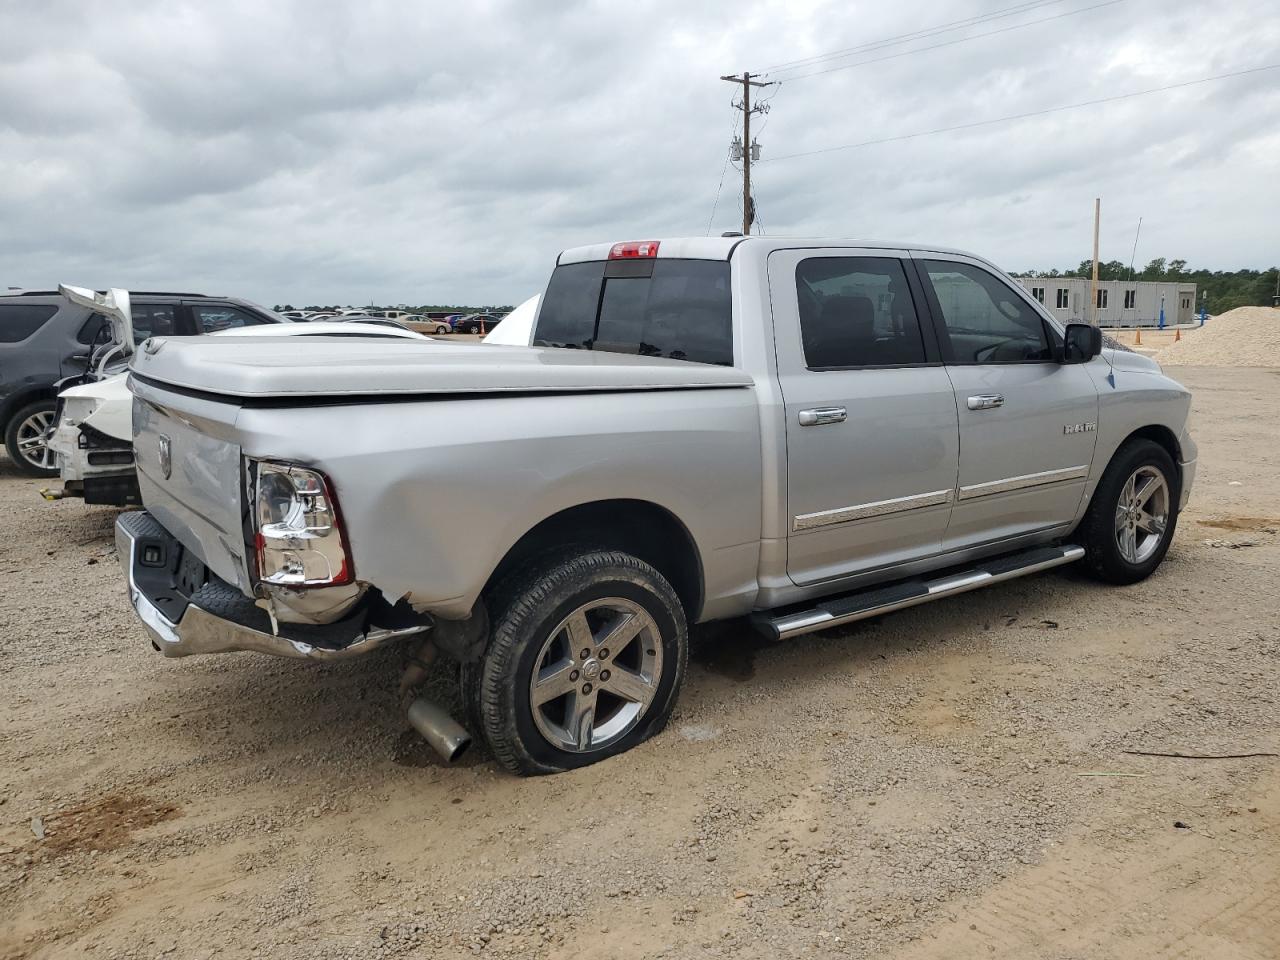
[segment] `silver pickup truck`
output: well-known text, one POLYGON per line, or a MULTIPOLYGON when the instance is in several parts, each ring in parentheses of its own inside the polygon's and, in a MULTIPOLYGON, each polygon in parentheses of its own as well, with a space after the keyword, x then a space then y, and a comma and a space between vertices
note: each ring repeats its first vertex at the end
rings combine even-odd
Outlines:
POLYGON ((565 771, 623 751, 655 734, 670 716, 686 667, 689 624, 739 617, 778 640, 877 615, 1077 561, 1104 582, 1126 584, 1146 578, 1164 558, 1194 477, 1197 450, 1186 429, 1191 395, 1144 356, 1104 347, 1096 327, 1059 323, 997 268, 974 255, 924 246, 757 238, 678 239, 581 247, 561 253, 539 308, 531 347, 338 340, 150 339, 132 361, 134 444, 145 511, 122 514, 116 532, 133 607, 165 656, 244 650, 315 659, 345 658, 400 640, 409 655, 401 690, 409 721, 448 759, 467 747, 467 730, 417 691, 436 657, 459 661, 470 720, 505 767, 522 774, 565 771))

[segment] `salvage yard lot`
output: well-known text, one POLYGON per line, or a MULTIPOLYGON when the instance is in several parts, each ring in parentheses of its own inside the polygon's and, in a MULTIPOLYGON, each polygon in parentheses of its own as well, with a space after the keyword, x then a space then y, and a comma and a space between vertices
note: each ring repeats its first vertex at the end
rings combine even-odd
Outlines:
MULTIPOLYGON (((1125 750, 1211 754, 1280 753, 1280 418, 1280 370, 1179 367, 1170 371, 1195 391, 1192 429, 1201 446, 1200 476, 1166 563, 1144 585, 1105 589, 1070 568, 774 647, 759 648, 737 623, 704 634, 670 728, 632 753, 571 774, 525 781, 502 774, 482 752, 448 769, 402 723, 394 703, 399 653, 390 649, 353 662, 317 666, 246 654, 168 662, 152 652, 126 603, 111 540, 115 510, 39 500, 38 487, 0 459, 0 957, 348 957, 530 955, 560 958, 845 956, 911 958, 1271 958, 1280 955, 1280 757, 1202 760, 1134 756, 1125 750)), ((438 694, 455 701, 453 682, 441 679, 438 694)))

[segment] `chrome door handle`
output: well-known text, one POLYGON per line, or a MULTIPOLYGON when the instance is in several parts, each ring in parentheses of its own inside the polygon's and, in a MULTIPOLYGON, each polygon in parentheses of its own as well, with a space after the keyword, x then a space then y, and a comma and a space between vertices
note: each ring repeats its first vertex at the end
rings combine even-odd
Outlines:
POLYGON ((800 426, 809 426, 844 422, 847 415, 846 407, 833 407, 809 408, 799 411, 798 418, 800 426))
POLYGON ((967 406, 969 410, 981 410, 997 408, 1003 406, 1005 399, 1003 395, 995 394, 971 396, 967 398, 967 406))

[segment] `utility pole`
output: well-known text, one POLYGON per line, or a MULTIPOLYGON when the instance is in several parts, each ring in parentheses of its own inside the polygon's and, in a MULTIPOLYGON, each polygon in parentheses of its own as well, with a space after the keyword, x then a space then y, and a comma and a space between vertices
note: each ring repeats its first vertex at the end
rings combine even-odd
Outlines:
POLYGON ((1094 326, 1098 326, 1097 311, 1097 296, 1099 276, 1099 239, 1100 217, 1100 198, 1096 198, 1093 240, 1093 255, 1091 293, 1091 322, 1094 326))
POLYGON ((750 120, 753 113, 762 113, 767 111, 767 106, 758 104, 753 108, 750 103, 750 91, 752 87, 764 87, 773 85, 773 82, 763 82, 753 79, 757 76, 744 71, 740 77, 733 75, 720 76, 722 80, 742 85, 742 102, 738 105, 744 116, 742 148, 743 174, 743 236, 749 235, 751 226, 754 221, 754 204, 751 196, 750 175, 750 164, 753 159, 759 159, 759 146, 752 141, 750 134, 750 120))

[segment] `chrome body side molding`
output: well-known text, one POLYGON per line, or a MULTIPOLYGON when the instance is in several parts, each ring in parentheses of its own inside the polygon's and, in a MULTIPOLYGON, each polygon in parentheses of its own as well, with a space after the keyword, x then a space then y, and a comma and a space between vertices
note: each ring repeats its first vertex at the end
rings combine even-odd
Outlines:
POLYGON ((906 511, 947 504, 953 500, 954 491, 948 489, 886 500, 848 506, 813 513, 798 515, 793 518, 793 530, 798 531, 834 524, 889 515, 906 511))
POLYGON ((1088 464, 1007 478, 999 480, 963 486, 959 487, 959 500, 966 500, 996 494, 1006 493, 1028 488, 1067 481, 1086 479, 1090 469, 1088 464))

